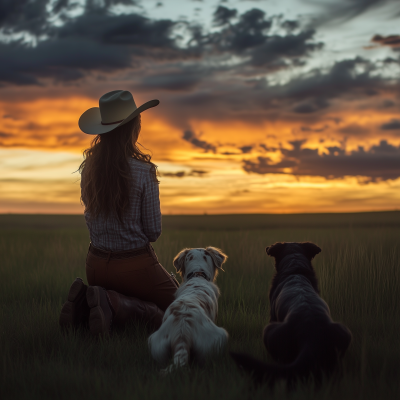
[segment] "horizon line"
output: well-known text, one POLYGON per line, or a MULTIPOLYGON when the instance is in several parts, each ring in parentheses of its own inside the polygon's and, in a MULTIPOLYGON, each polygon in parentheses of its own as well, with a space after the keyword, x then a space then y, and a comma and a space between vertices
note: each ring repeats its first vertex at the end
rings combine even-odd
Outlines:
MULTIPOLYGON (((324 212, 300 212, 294 213, 290 212, 286 213, 225 213, 221 214, 213 213, 182 214, 177 213, 177 214, 170 213, 162 214, 162 217, 167 216, 193 216, 224 216, 253 215, 315 215, 338 214, 360 214, 383 213, 389 213, 400 212, 400 209, 395 209, 391 210, 380 210, 360 211, 324 212)), ((34 215, 49 216, 84 216, 84 214, 70 213, 26 213, 4 212, 0 212, 0 216, 7 215, 22 215, 30 216, 34 215)))

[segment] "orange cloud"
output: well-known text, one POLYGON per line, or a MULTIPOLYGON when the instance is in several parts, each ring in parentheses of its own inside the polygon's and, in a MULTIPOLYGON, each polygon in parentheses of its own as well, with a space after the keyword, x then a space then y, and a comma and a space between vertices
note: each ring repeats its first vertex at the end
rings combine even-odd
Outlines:
MULTIPOLYGON (((321 140, 334 146, 345 140, 350 149, 354 149, 360 144, 366 145, 379 142, 384 133, 385 138, 394 140, 393 144, 400 143, 400 135, 394 131, 381 131, 379 127, 398 116, 395 109, 379 110, 372 107, 358 105, 348 109, 338 109, 327 114, 324 123, 311 121, 308 125, 295 120, 285 120, 252 124, 244 121, 219 121, 193 120, 189 121, 191 130, 219 149, 215 157, 224 152, 231 153, 243 146, 263 144, 270 147, 293 140, 306 139, 310 145, 320 146, 321 140)), ((24 102, 0 102, 0 113, 2 120, 0 138, 2 147, 24 147, 29 148, 80 151, 88 146, 92 137, 81 132, 78 126, 78 119, 85 110, 97 104, 97 99, 70 96, 66 98, 45 98, 24 102)), ((147 146, 163 160, 174 159, 189 159, 200 156, 203 151, 183 140, 183 130, 167 120, 159 117, 155 108, 142 114, 143 123, 140 141, 147 146)))
MULTIPOLYGON (((253 160, 259 157, 269 157, 274 164, 280 161, 279 148, 291 148, 290 141, 307 139, 307 148, 319 149, 322 154, 328 146, 345 146, 346 151, 356 150, 361 144, 366 150, 386 138, 393 145, 400 146, 400 136, 397 130, 382 130, 381 126, 396 126, 386 124, 396 119, 396 113, 391 108, 381 109, 366 106, 362 107, 344 110, 339 107, 327 114, 324 122, 301 123, 297 120, 286 120, 261 123, 230 121, 190 120, 188 128, 193 134, 184 136, 184 130, 165 118, 160 118, 156 108, 142 114, 142 131, 139 141, 152 152, 154 161, 162 173, 160 189, 163 213, 237 213, 358 211, 394 209, 400 200, 399 180, 361 185, 357 177, 329 180, 319 177, 264 174, 266 175, 248 174, 243 170, 243 160, 253 160), (192 170, 206 172, 193 175, 192 170), (203 142, 210 145, 201 147, 203 142)), ((92 136, 86 135, 79 130, 77 122, 82 112, 96 104, 97 100, 84 97, 71 96, 65 99, 45 98, 23 102, 0 102, 0 114, 3 118, 0 133, 0 141, 3 154, 7 152, 10 160, 21 147, 32 153, 15 156, 19 163, 0 165, 5 172, 0 180, 0 212, 64 212, 79 213, 83 210, 79 202, 79 174, 72 175, 79 165, 82 150, 89 146, 92 136), (64 164, 59 162, 61 152, 68 152, 75 156, 70 161, 64 153, 64 164)))

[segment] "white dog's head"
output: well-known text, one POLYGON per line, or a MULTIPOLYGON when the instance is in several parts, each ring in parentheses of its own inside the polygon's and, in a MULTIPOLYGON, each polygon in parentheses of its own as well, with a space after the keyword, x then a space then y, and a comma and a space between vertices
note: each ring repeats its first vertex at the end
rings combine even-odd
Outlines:
POLYGON ((186 281, 187 276, 193 272, 203 272, 207 277, 209 281, 213 281, 216 279, 219 269, 223 271, 222 264, 226 261, 227 257, 220 249, 213 247, 204 248, 185 249, 176 255, 173 261, 174 266, 176 270, 182 277, 183 281, 186 281))

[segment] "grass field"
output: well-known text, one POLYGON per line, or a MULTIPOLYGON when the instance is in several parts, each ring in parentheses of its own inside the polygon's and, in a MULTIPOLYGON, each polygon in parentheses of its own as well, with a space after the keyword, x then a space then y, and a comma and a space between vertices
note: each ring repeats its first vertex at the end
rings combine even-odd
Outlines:
POLYGON ((291 215, 209 216, 165 216, 163 234, 154 246, 161 262, 169 272, 173 270, 172 259, 182 247, 203 247, 209 245, 219 247, 230 257, 217 281, 221 291, 218 323, 230 333, 229 350, 245 351, 266 360, 270 360, 261 342, 261 333, 269 318, 268 290, 273 270, 273 259, 266 255, 264 247, 277 241, 313 241, 322 248, 322 253, 315 258, 314 265, 319 279, 322 296, 330 306, 333 318, 346 324, 353 332, 353 342, 344 360, 344 377, 339 381, 327 380, 319 391, 312 384, 299 386, 294 392, 286 392, 284 385, 278 385, 273 393, 265 387, 254 387, 249 379, 241 374, 226 354, 202 368, 196 366, 177 372, 166 378, 159 378, 157 366, 149 355, 144 328, 132 325, 105 338, 97 339, 84 330, 63 335, 58 326, 59 313, 72 280, 77 276, 85 277, 85 260, 89 239, 81 216, 0 215, 0 399, 11 399, 282 399, 400 399, 400 212, 383 213, 291 215))

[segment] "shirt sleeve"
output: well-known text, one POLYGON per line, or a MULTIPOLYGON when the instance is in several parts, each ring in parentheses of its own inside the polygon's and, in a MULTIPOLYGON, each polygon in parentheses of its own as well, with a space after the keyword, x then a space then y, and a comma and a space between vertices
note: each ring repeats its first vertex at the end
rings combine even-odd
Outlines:
POLYGON ((142 191, 141 216, 144 233, 150 242, 155 242, 161 234, 162 229, 159 193, 159 185, 152 176, 152 174, 149 170, 145 175, 142 191))

